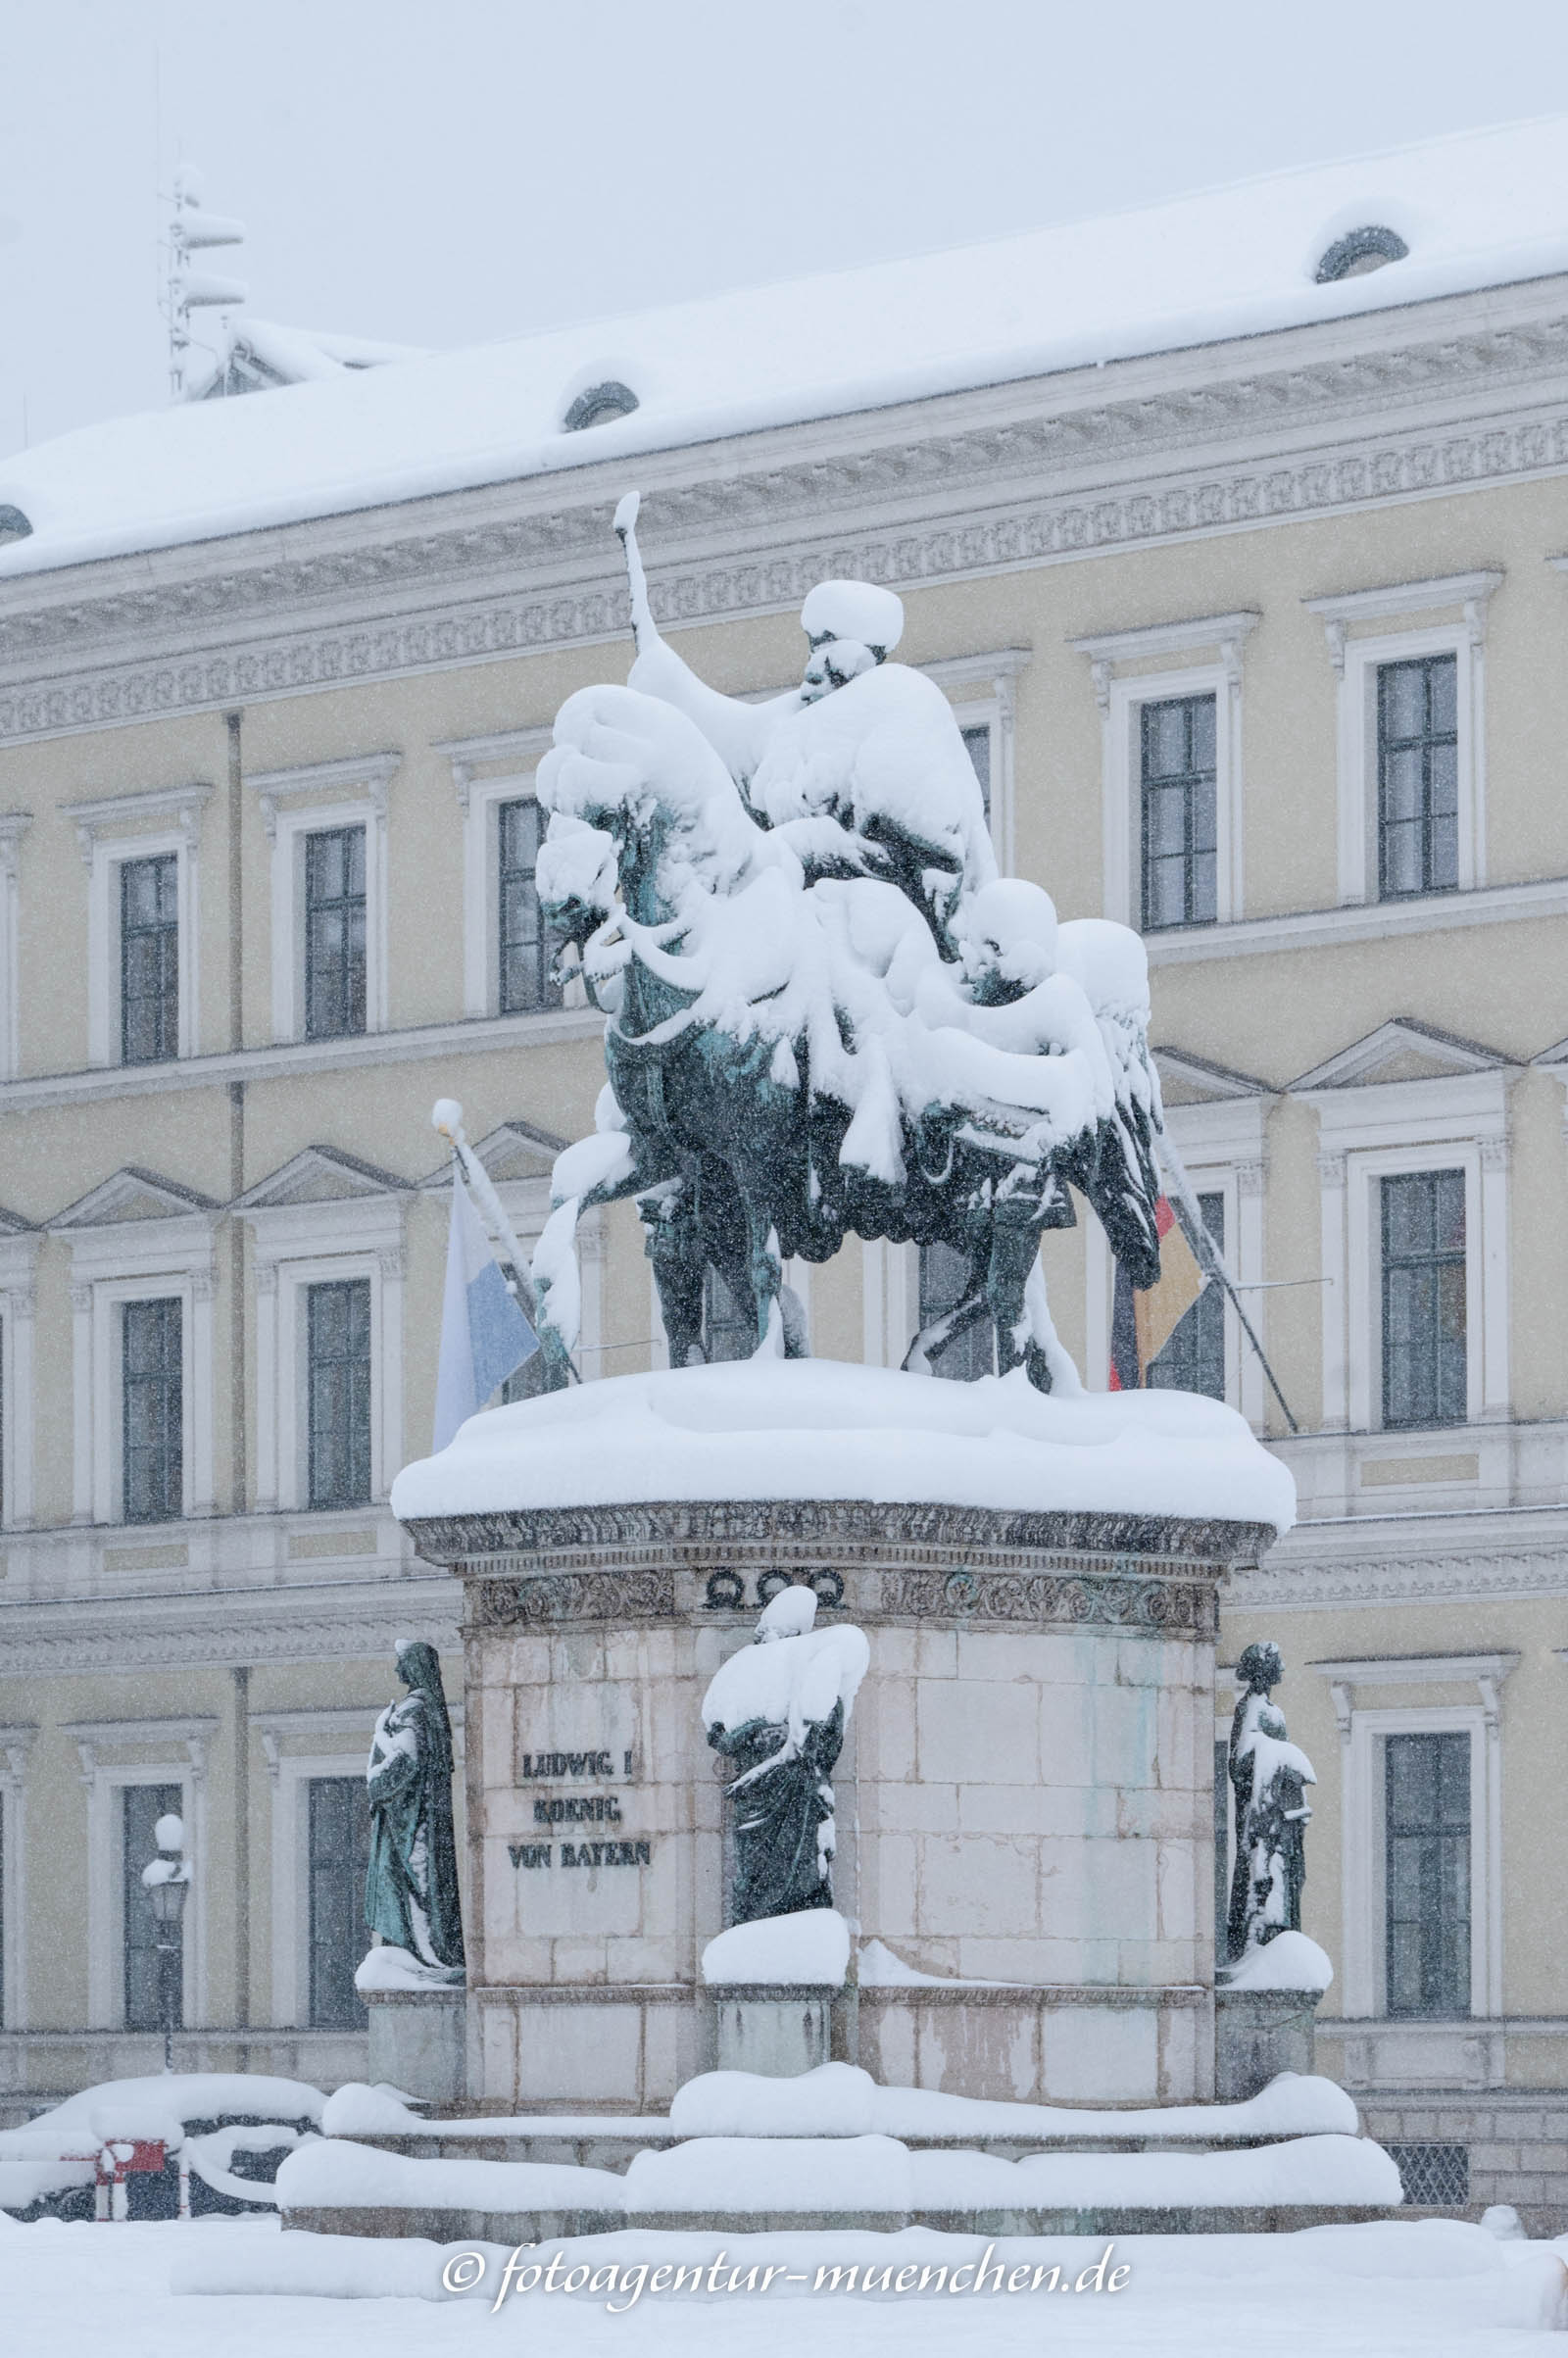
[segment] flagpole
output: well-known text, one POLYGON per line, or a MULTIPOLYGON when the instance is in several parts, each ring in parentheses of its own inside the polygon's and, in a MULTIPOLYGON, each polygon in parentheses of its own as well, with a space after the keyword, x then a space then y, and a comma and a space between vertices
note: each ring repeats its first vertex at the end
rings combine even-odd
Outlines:
POLYGON ((1276 1378, 1259 1340, 1240 1301, 1238 1291, 1205 1225, 1191 1182, 1167 1131, 1158 1132, 1159 1155, 1173 1184, 1184 1227, 1205 1272, 1219 1281, 1235 1311, 1241 1328, 1255 1353, 1294 1437, 1301 1431, 1276 1378))
POLYGON ((487 1217, 491 1230, 508 1253, 514 1276, 506 1282, 531 1324, 538 1325, 536 1301, 529 1274, 528 1261, 490 1177, 467 1142, 463 1125, 463 1108, 456 1101, 442 1100, 432 1109, 432 1126, 447 1139, 487 1217))

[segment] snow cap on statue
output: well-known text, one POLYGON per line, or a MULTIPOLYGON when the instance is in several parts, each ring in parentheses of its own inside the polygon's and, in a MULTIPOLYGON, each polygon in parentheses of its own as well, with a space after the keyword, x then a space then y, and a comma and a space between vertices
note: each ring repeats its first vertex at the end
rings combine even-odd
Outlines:
POLYGON ((754 1643, 764 1644, 805 1634, 813 1627, 818 1598, 811 1589, 793 1585, 779 1592, 763 1609, 758 1621, 754 1643))
POLYGON ((831 580, 817 584, 807 597, 802 610, 802 625, 813 645, 824 639, 841 639, 858 642, 869 648, 880 662, 900 641, 904 626, 904 608, 899 596, 880 586, 853 580, 831 580))

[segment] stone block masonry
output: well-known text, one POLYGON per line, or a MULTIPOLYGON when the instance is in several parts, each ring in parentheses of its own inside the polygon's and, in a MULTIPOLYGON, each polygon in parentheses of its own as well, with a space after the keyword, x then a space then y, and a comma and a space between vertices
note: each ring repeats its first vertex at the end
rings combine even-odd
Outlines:
POLYGON ((757 1609, 791 1581, 815 1590, 820 1628, 840 1616, 866 1629, 872 1657, 837 1772, 836 1904, 877 1944, 833 2008, 832 2050, 889 2081, 1004 2099, 1119 2103, 1202 2100, 1214 2093, 1212 1762, 1216 1589, 1229 1566, 1254 1560, 1271 1534, 1251 1523, 837 1501, 752 1500, 495 1513, 416 1522, 419 1551, 465 1579, 470 1913, 470 2090, 486 2110, 545 2103, 574 2112, 662 2111, 682 2080, 715 2063, 715 2025, 699 1981, 701 1949, 723 1926, 726 1764, 705 1745, 698 1704, 719 1662, 750 1638, 757 1609))

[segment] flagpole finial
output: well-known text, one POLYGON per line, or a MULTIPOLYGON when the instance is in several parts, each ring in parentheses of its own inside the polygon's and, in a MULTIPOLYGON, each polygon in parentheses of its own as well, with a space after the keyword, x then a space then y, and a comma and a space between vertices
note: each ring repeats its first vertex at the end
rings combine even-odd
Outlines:
POLYGON ((431 1122, 435 1130, 455 1144, 463 1126, 463 1107, 456 1100, 442 1099, 432 1107, 431 1122))

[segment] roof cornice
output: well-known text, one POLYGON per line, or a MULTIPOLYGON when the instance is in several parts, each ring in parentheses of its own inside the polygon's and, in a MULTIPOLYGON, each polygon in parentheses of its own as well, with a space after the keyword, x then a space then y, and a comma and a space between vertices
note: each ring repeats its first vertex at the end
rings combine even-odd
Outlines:
MULTIPOLYGON (((637 459, 656 610, 671 624, 788 610, 823 571, 857 570, 906 587, 1562 471, 1568 467, 1568 279, 1554 279, 758 433, 637 459)), ((622 460, 52 572, 0 578, 0 743, 311 691, 325 684, 478 663, 622 635, 625 597, 608 517, 630 467, 622 460)))

